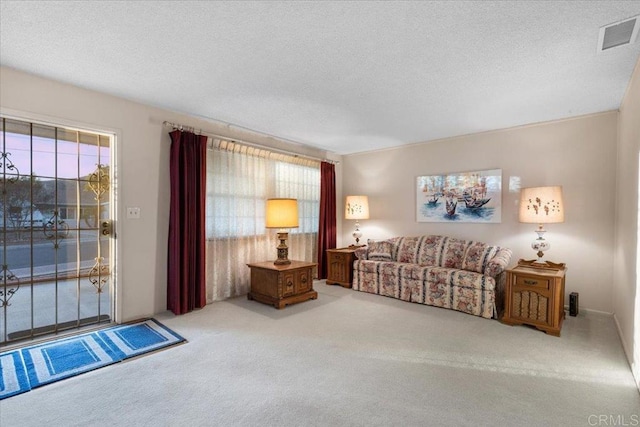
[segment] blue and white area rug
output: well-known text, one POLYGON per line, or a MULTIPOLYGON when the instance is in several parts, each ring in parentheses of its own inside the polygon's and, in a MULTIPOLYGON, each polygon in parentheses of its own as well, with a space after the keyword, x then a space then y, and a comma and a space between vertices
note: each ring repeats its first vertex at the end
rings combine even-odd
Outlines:
POLYGON ((33 388, 53 382, 108 365, 119 361, 114 352, 96 333, 91 333, 54 341, 22 349, 22 353, 32 389, 33 388))
POLYGON ((137 323, 115 326, 98 331, 53 341, 5 353, 0 353, 0 400, 29 390, 36 387, 70 377, 185 341, 185 339, 153 319, 137 323))
POLYGON ((31 388, 27 373, 22 357, 21 352, 18 350, 0 354, 0 399, 8 397, 29 391, 31 388))
POLYGON ((144 322, 128 325, 123 325, 99 331, 98 335, 105 341, 117 352, 117 356, 122 360, 146 353, 184 341, 182 337, 163 325, 153 319, 144 322))

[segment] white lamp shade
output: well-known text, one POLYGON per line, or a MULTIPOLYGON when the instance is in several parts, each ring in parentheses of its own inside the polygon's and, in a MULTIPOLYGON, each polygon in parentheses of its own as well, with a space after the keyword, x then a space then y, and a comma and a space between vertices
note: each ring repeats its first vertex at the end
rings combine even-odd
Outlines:
POLYGON ((345 219, 369 219, 369 210, 368 197, 361 195, 357 195, 353 196, 347 196, 345 203, 345 219))
POLYGON ((548 223, 557 223, 564 222, 564 204, 561 186, 550 186, 546 187, 537 187, 521 188, 519 215, 519 221, 523 223, 535 223, 539 224, 548 223))
POLYGON ((266 200, 266 228, 276 228, 280 229, 285 228, 296 228, 299 226, 298 217, 298 208, 296 199, 280 198, 275 198, 266 200))

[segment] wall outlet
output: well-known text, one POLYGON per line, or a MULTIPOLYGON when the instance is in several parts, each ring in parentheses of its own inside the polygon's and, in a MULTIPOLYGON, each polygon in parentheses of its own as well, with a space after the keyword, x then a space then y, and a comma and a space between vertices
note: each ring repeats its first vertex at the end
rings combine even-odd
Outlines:
POLYGON ((138 207, 127 207, 126 210, 126 217, 129 219, 140 219, 140 208, 138 207))

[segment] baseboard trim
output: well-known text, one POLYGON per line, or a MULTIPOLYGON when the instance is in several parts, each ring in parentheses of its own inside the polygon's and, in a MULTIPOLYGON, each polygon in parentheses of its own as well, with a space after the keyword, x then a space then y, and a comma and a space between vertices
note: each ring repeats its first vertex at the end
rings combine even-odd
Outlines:
MULTIPOLYGON (((613 315, 615 314, 613 312, 609 312, 598 310, 586 308, 581 308, 579 309, 580 311, 596 313, 600 314, 613 315)), ((569 312, 569 306, 567 305, 564 306, 566 312, 569 312)))
POLYGON ((636 365, 633 361, 633 354, 628 344, 625 340, 617 316, 613 312, 613 317, 619 337, 621 341, 626 358, 631 370, 637 389, 640 394, 640 367, 636 365))

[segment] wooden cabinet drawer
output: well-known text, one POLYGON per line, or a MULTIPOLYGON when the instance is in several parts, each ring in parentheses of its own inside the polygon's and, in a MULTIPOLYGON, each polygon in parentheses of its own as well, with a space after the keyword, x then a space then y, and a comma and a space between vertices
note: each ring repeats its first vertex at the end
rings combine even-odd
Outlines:
POLYGON ((347 256, 346 255, 342 253, 330 252, 329 255, 329 261, 332 262, 344 262, 347 258, 347 256))
POLYGON ((516 286, 527 288, 534 288, 538 290, 550 290, 550 280, 542 278, 537 277, 521 276, 516 276, 516 286))

